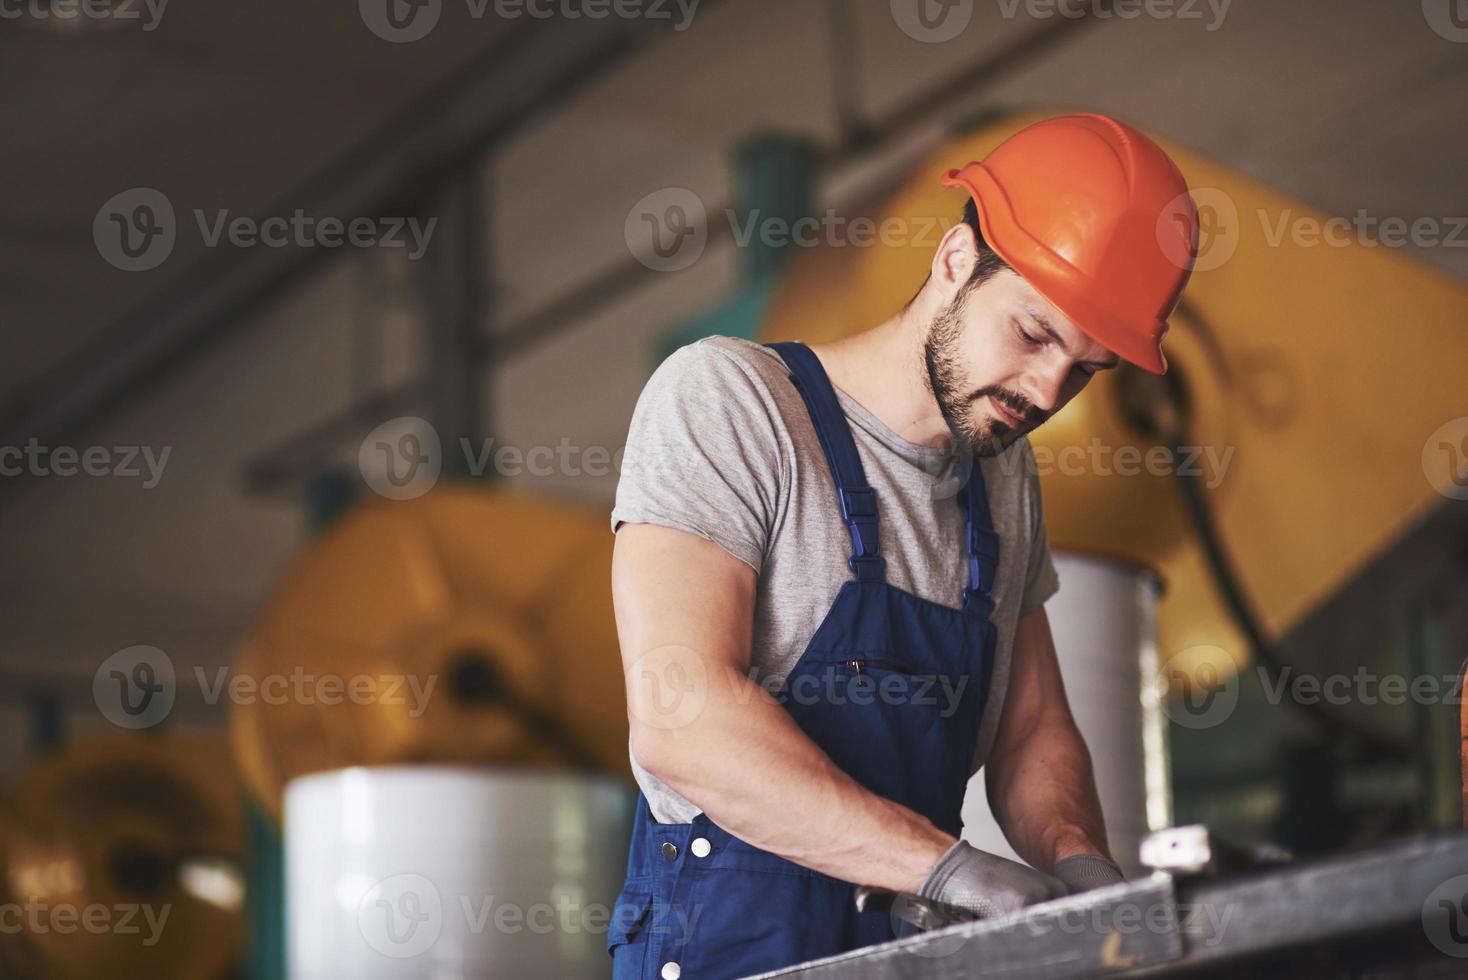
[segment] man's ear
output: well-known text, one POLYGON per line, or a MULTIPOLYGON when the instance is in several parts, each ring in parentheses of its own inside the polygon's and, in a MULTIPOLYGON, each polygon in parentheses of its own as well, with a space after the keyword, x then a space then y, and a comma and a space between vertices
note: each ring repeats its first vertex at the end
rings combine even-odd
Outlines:
POLYGON ((945 303, 950 302, 964 283, 968 282, 977 264, 978 258, 977 245, 971 228, 964 222, 953 226, 945 233, 934 254, 930 267, 929 281, 935 281, 943 291, 945 303))

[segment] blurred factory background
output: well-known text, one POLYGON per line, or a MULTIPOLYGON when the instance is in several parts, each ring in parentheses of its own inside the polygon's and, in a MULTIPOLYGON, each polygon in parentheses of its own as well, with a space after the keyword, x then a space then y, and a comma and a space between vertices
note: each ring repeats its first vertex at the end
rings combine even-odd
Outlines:
MULTIPOLYGON (((1198 822, 1233 840, 1317 856, 1457 826, 1461 821, 1457 681, 1468 646, 1468 139, 1468 14, 1456 0, 1203 3, 749 0, 630 4, 637 16, 589 16, 593 3, 256 3, 0 2, 0 78, 4 78, 0 282, 0 565, 0 852, 4 908, 169 906, 172 923, 73 931, 0 922, 0 976, 284 977, 288 955, 298 976, 607 976, 601 933, 443 932, 431 952, 371 932, 360 912, 378 901, 406 911, 419 875, 439 894, 610 903, 621 881, 631 800, 621 676, 608 584, 616 464, 639 389, 666 353, 705 334, 819 341, 873 326, 908 299, 963 199, 936 182, 1029 121, 1063 110, 1105 111, 1148 131, 1177 158, 1205 223, 1197 271, 1168 341, 1168 378, 1116 371, 1030 438, 1042 463, 1047 522, 1063 585, 1051 608, 1069 685, 1100 692, 1083 726, 1097 758, 1114 847, 1130 871, 1147 831, 1198 822), (805 218, 821 229, 795 243, 761 231, 805 218), (1119 447, 1173 462, 1127 475, 1119 447), (342 689, 357 677, 403 681, 356 699, 342 689), (322 924, 288 939, 287 911, 322 924), (336 705, 302 682, 337 678, 336 705)), ((1001 849, 977 803, 970 831, 1001 849)))

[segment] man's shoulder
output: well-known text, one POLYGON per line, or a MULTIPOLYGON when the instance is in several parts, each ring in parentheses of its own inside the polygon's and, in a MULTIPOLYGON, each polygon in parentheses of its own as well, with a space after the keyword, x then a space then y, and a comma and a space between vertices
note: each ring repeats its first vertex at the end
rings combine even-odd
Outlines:
POLYGON ((709 335, 685 345, 673 353, 689 363, 704 365, 713 370, 739 370, 746 374, 765 379, 786 374, 783 362, 777 353, 764 344, 741 337, 728 335, 709 335))
POLYGON ((672 388, 683 396, 699 400, 711 399, 762 404, 768 407, 782 403, 794 390, 788 381, 788 372, 778 354, 764 345, 744 338, 724 335, 709 335, 674 349, 658 367, 649 383, 652 388, 672 388))

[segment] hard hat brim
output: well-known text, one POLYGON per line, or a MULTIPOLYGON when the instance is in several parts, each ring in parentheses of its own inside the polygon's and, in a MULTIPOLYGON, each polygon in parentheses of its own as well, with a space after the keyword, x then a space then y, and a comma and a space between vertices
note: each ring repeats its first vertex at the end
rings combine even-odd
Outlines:
POLYGON ((1004 191, 982 163, 972 163, 961 170, 950 170, 941 182, 944 187, 966 189, 975 202, 984 241, 1028 283, 1088 337, 1129 362, 1153 374, 1165 374, 1168 366, 1160 344, 1170 325, 1165 319, 1138 325, 1101 307, 1092 297, 1098 292, 1085 274, 1030 235, 1017 222, 1004 191))

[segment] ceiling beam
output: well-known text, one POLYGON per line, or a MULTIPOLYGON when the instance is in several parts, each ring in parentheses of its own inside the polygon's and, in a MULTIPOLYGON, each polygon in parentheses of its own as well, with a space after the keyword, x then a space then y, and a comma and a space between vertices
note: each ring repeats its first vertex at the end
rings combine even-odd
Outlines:
MULTIPOLYGON (((584 17, 527 18, 400 115, 306 181, 260 215, 293 215, 298 209, 310 218, 380 216, 386 208, 408 209, 445 179, 552 109, 602 71, 669 27, 650 18, 584 17)), ((0 446, 22 446, 32 439, 47 443, 72 436, 138 397, 238 329, 250 314, 305 276, 333 252, 310 242, 293 242, 281 248, 237 248, 222 242, 209 252, 163 289, 126 312, 23 391, 0 415, 0 446)))

